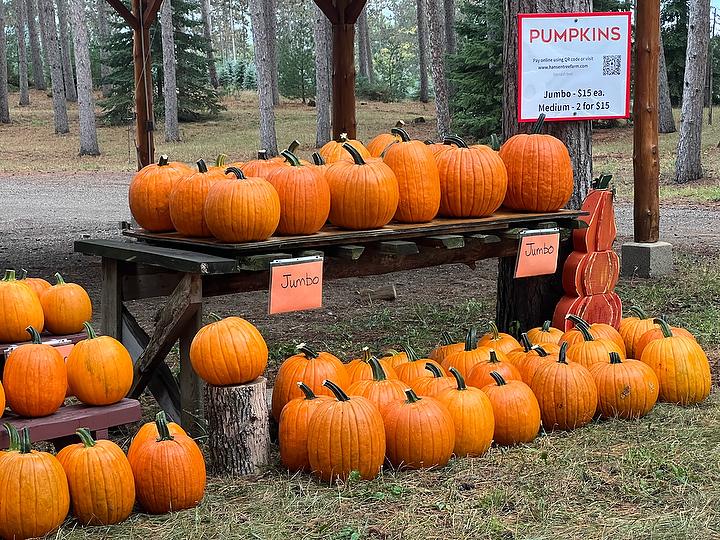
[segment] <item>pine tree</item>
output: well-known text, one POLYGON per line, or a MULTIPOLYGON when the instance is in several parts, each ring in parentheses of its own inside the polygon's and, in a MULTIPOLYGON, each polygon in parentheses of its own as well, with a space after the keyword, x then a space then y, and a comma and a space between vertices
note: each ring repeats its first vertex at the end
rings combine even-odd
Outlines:
POLYGON ((290 98, 300 98, 304 103, 308 97, 313 96, 315 92, 315 67, 313 29, 307 22, 312 16, 311 6, 301 3, 288 12, 286 16, 281 18, 280 23, 278 48, 279 90, 281 95, 290 98))

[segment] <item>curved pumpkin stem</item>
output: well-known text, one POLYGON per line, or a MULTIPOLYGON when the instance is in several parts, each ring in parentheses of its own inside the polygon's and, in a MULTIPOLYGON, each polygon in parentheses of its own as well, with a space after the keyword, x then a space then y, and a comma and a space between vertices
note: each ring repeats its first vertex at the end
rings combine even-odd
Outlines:
POLYGON ((454 344, 454 341, 452 337, 449 332, 445 331, 443 331, 441 335, 443 341, 443 345, 446 346, 454 344))
POLYGON ((609 363, 612 364, 618 364, 622 363, 621 357, 620 356, 617 352, 613 351, 612 350, 609 354, 609 363))
POLYGON ((434 379, 435 378, 440 378, 444 376, 442 372, 438 367, 437 365, 431 362, 426 362, 425 367, 426 370, 430 371, 434 379))
POLYGON ((97 338, 97 334, 96 333, 88 321, 87 323, 87 321, 83 323, 83 325, 87 335, 87 339, 93 339, 97 338))
POLYGON ((215 167, 224 167, 226 163, 227 158, 226 154, 220 153, 217 157, 215 163, 215 167))
POLYGON ((161 410, 161 411, 157 413, 155 422, 159 435, 157 442, 165 441, 170 440, 174 440, 174 438, 169 432, 167 424, 167 420, 165 412, 161 410))
POLYGON ((20 432, 20 447, 19 452, 22 454, 28 454, 32 452, 31 441, 30 433, 28 428, 24 427, 20 432))
POLYGON ((672 330, 666 320, 659 318, 655 318, 653 321, 654 323, 659 325, 664 338, 674 337, 672 330))
POLYGON ((454 144, 460 148, 468 148, 467 143, 463 139, 458 136, 450 135, 443 138, 443 144, 450 145, 454 144))
POLYGON ((8 452, 20 450, 20 437, 18 432, 14 426, 7 421, 4 426, 8 433, 9 445, 7 450, 8 452))
POLYGON ((208 171, 207 166, 203 159, 199 159, 196 163, 198 167, 198 172, 201 173, 207 173, 208 171))
POLYGON ((491 370, 490 375, 495 381, 497 385, 498 386, 502 386, 507 385, 507 383, 500 373, 491 370))
POLYGON ((544 332, 549 333, 550 331, 551 324, 551 320, 545 320, 541 328, 541 331, 544 332))
POLYGON ((168 155, 161 155, 158 162, 158 166, 160 167, 169 165, 169 159, 168 155))
POLYGON ((640 320, 651 319, 650 318, 647 314, 641 307, 636 305, 632 305, 629 310, 632 313, 637 316, 640 320))
POLYGON ((344 391, 332 381, 325 379, 322 384, 323 386, 331 390, 331 391, 339 401, 343 402, 345 401, 349 401, 350 399, 344 391))
POLYGON ((213 322, 219 322, 223 319, 220 316, 213 312, 211 312, 208 317, 213 322))
POLYGON ((6 269, 5 272, 4 279, 3 277, 2 281, 14 281, 16 280, 15 275, 15 270, 13 269, 6 269))
POLYGON ((75 432, 79 437, 86 448, 88 448, 96 446, 96 442, 92 437, 90 431, 86 428, 80 428, 75 432))
POLYGON ((527 333, 523 332, 520 337, 520 342, 523 347, 525 352, 527 353, 528 352, 532 349, 533 345, 531 342, 527 333))
POLYGON ((295 154, 296 150, 300 147, 301 144, 299 140, 298 141, 297 139, 292 141, 289 145, 287 149, 287 151, 293 154, 295 154))
POLYGON ((54 276, 56 279, 56 283, 57 285, 61 285, 66 284, 66 283, 58 271, 54 275, 54 276))
POLYGON ((395 140, 384 148, 380 156, 381 158, 385 158, 386 153, 390 147, 401 142, 401 141, 397 139, 395 140))
POLYGON ((531 349, 537 352, 538 356, 542 357, 546 357, 549 356, 549 352, 548 354, 543 347, 539 345, 533 345, 531 349))
POLYGON ((229 174, 231 173, 235 175, 237 179, 247 179, 247 178, 243 171, 240 169, 236 167, 229 167, 225 169, 225 174, 229 174))
POLYGON ((566 354, 568 346, 568 342, 563 342, 560 349, 558 357, 558 363, 568 364, 567 363, 566 354))
POLYGON ((31 342, 34 344, 42 344, 42 340, 40 334, 34 327, 30 326, 26 327, 26 331, 30 334, 31 338, 31 342))
POLYGON ((371 357, 372 359, 372 355, 370 352, 369 347, 365 346, 367 347, 363 347, 361 354, 361 361, 369 364, 371 357))
POLYGON ((406 353, 408 357, 408 361, 410 362, 414 362, 420 360, 420 358, 416 351, 415 351, 413 347, 408 344, 404 347, 406 353))
POLYGON ((353 158, 355 165, 365 165, 366 163, 358 151, 351 145, 347 142, 343 142, 342 146, 353 158))
POLYGON ((477 330, 473 325, 468 331, 466 335, 465 342, 465 351, 471 351, 475 349, 477 345, 477 330))
POLYGON ((318 353, 314 351, 311 347, 304 343, 302 343, 298 345, 297 344, 296 348, 299 352, 304 353, 307 358, 309 359, 314 358, 318 358, 318 353))
POLYGON ((579 326, 584 326, 588 328, 588 330, 590 326, 589 323, 582 318, 574 314, 569 314, 564 317, 572 322, 573 322, 576 327, 579 326))
POLYGON ((296 384, 301 390, 304 394, 305 398, 305 400, 310 400, 317 399, 317 397, 313 392, 311 388, 307 386, 304 382, 300 381, 299 380, 296 384))
POLYGON ((295 167, 302 166, 302 162, 301 164, 299 160, 290 150, 284 150, 280 153, 290 165, 295 167))
POLYGON ((21 269, 19 274, 16 275, 16 280, 17 280, 21 281, 26 279, 27 277, 27 270, 25 269, 21 269))
POLYGON ((576 325, 576 328, 580 331, 584 341, 594 341, 594 339, 590 331, 590 327, 584 324, 582 325, 576 325))
POLYGON ((455 378, 457 382, 457 390, 461 391, 468 390, 464 379, 461 373, 454 367, 450 367, 449 370, 455 378))
POLYGON ((491 320, 490 324, 491 330, 492 335, 493 333, 492 341, 498 341, 501 339, 499 335, 499 331, 495 322, 491 320))
POLYGON ((546 116, 543 112, 538 117, 534 125, 533 126, 531 133, 535 135, 540 134, 546 116))
POLYGON ((405 122, 402 120, 398 120, 395 125, 394 127, 398 128, 402 128, 405 126, 405 122))
POLYGON ((423 398, 418 397, 414 390, 410 388, 409 388, 405 390, 405 393, 407 398, 405 402, 406 403, 415 403, 421 400, 423 398))
POLYGON ((431 139, 427 139, 423 141, 424 144, 429 146, 430 145, 436 144, 436 141, 435 141, 431 139))
POLYGON ((326 163, 323 157, 317 152, 313 152, 312 155, 313 163, 318 166, 326 165, 326 163))
POLYGON ((411 141, 411 139, 408 134, 405 130, 398 126, 391 128, 391 134, 392 134, 400 138, 402 142, 407 142, 411 141))
POLYGON ((371 369, 374 382, 379 382, 387 380, 387 377, 385 371, 377 358, 371 355, 369 362, 371 369))
POLYGON ((493 364, 501 363, 497 356, 495 349, 491 349, 489 354, 489 358, 488 363, 493 364))

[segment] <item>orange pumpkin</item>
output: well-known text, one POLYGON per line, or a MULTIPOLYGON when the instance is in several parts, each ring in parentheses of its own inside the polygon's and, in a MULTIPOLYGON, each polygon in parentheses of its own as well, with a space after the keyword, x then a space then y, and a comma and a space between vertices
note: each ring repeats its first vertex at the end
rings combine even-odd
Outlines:
POLYGON ((43 310, 39 298, 29 286, 23 282, 15 280, 15 270, 6 270, 4 277, 0 282, 0 343, 11 343, 26 340, 28 336, 26 329, 29 325, 42 332, 44 325, 43 310))
POLYGON ((616 342, 608 339, 602 338, 595 339, 590 332, 590 328, 587 325, 581 324, 577 326, 583 337, 583 341, 570 345, 567 350, 567 360, 570 362, 576 362, 588 368, 593 364, 599 362, 608 362, 610 352, 616 352, 620 357, 624 359, 625 355, 616 342))
POLYGON ((430 377, 433 375, 426 370, 426 363, 434 363, 444 375, 445 373, 444 369, 436 362, 428 358, 421 358, 410 345, 405 346, 408 361, 397 365, 395 369, 398 379, 409 385, 418 378, 423 377, 430 377))
MULTIPOLYGON (((452 367, 456 367, 463 377, 468 377, 473 367, 477 364, 486 361, 490 358, 490 347, 476 347, 477 337, 476 329, 472 326, 466 336, 464 350, 457 353, 446 356, 442 363, 442 367, 447 371, 452 367)), ((507 360, 507 357, 499 352, 499 357, 503 360, 507 360)))
POLYGON ((433 397, 447 388, 455 387, 457 381, 453 375, 445 376, 442 370, 438 366, 433 363, 427 362, 424 367, 431 373, 432 377, 420 377, 414 380, 410 385, 419 397, 426 396, 433 397))
POLYGON ((370 153, 361 142, 353 139, 348 139, 346 133, 341 133, 338 141, 330 141, 320 148, 319 153, 328 165, 334 163, 344 160, 355 159, 350 150, 345 146, 346 144, 354 148, 359 155, 365 160, 372 157, 370 153))
MULTIPOLYGON (((147 439, 157 439, 159 435, 156 421, 144 423, 133 438, 127 453, 128 460, 131 460, 141 443, 147 439)), ((187 434, 180 425, 174 422, 166 422, 170 435, 179 434, 187 435, 187 434)))
POLYGON ((478 343, 478 347, 482 347, 485 346, 490 347, 505 354, 522 346, 520 344, 512 335, 499 331, 494 321, 490 321, 490 325, 491 331, 479 339, 478 343))
POLYGON ((498 373, 494 371, 490 373, 494 383, 481 388, 491 402, 494 419, 494 439, 497 444, 505 446, 510 446, 533 441, 537 436, 541 423, 541 416, 538 401, 531 389, 527 384, 519 380, 506 380, 498 373))
POLYGON ((598 392, 598 412, 602 418, 618 417, 625 419, 632 419, 644 416, 650 411, 658 399, 659 385, 658 379, 652 368, 639 360, 631 359, 622 360, 619 354, 612 351, 609 355, 609 362, 599 362, 590 366, 589 370, 595 381, 598 392))
MULTIPOLYGON (((399 136, 391 131, 390 133, 382 133, 373 138, 366 146, 366 148, 372 157, 380 157, 385 149, 390 145, 401 140, 399 136)), ((404 121, 400 120, 393 126, 396 128, 403 128, 405 125, 404 121)))
POLYGON ((54 334, 59 335, 77 333, 83 331, 83 324, 92 318, 92 305, 88 294, 80 285, 65 282, 60 274, 55 273, 57 284, 48 289, 41 294, 40 299, 44 314, 45 322, 45 329, 54 334))
MULTIPOLYGON (((542 345, 534 345, 528 353, 521 359, 516 364, 522 380, 525 384, 530 385, 532 379, 540 364, 547 362, 557 361, 560 348, 556 352, 548 351, 542 345)), ((546 347, 553 344, 545 344, 546 347)))
POLYGON ((51 287, 51 284, 47 281, 41 278, 31 278, 27 277, 27 270, 21 268, 21 273, 16 278, 29 286, 36 294, 39 298, 42 292, 43 292, 51 287))
POLYGON ((522 378, 518 370, 507 358, 503 353, 490 348, 489 353, 489 358, 483 360, 472 367, 467 378, 467 384, 480 389, 492 383, 493 379, 490 374, 493 371, 500 373, 505 379, 521 380, 522 378))
POLYGON ((224 173, 218 170, 209 171, 204 161, 201 159, 197 161, 198 171, 184 177, 177 181, 170 194, 169 203, 169 212, 173 225, 178 232, 184 235, 194 237, 209 237, 214 236, 207 223, 204 208, 207 196, 212 185, 227 178, 224 173))
POLYGON ((553 343, 559 345, 559 342, 564 332, 557 328, 551 327, 551 321, 547 319, 542 326, 531 329, 527 332, 528 337, 533 344, 543 345, 546 343, 553 343))
MULTIPOLYGON (((372 379, 373 375, 371 363, 372 355, 370 352, 368 347, 364 347, 362 351, 362 357, 358 359, 353 360, 346 365, 346 369, 350 379, 350 384, 363 379, 372 379)), ((398 379, 397 375, 390 363, 382 359, 376 359, 381 365, 386 376, 392 379, 398 379)))
POLYGON ((644 333, 654 328, 660 328, 653 322, 652 318, 647 315, 643 309, 638 306, 631 306, 629 310, 634 316, 624 317, 620 323, 619 332, 624 341, 628 358, 635 359, 637 342, 644 333))
POLYGON ((438 346, 429 353, 429 358, 441 364, 447 355, 463 351, 465 346, 464 342, 455 342, 451 335, 446 331, 442 331, 442 338, 443 344, 438 346))
POLYGON ((405 397, 404 391, 407 385, 398 379, 388 379, 384 367, 377 358, 371 357, 369 362, 372 370, 372 379, 360 379, 350 385, 347 392, 350 395, 356 395, 365 397, 382 413, 387 404, 391 402, 405 397))
POLYGON ((239 167, 247 177, 257 177, 266 179, 269 174, 276 169, 284 166, 282 162, 277 160, 268 158, 266 150, 259 150, 257 159, 249 161, 239 167))
MULTIPOLYGON (((664 337, 662 330, 659 325, 655 325, 653 328, 642 334, 635 344, 635 359, 641 359, 644 350, 649 343, 653 341, 664 337)), ((695 341, 695 337, 690 332, 683 328, 670 326, 670 329, 675 337, 680 337, 678 336, 686 337, 695 341)))
POLYGON ((573 314, 567 314, 566 319, 572 322, 575 326, 564 333, 560 340, 560 344, 566 342, 570 345, 584 341, 584 338, 579 326, 583 326, 588 329, 593 338, 598 339, 602 338, 611 340, 617 344, 624 356, 626 356, 626 350, 624 340, 618 331, 612 325, 604 323, 596 323, 588 324, 585 320, 578 316, 573 314))

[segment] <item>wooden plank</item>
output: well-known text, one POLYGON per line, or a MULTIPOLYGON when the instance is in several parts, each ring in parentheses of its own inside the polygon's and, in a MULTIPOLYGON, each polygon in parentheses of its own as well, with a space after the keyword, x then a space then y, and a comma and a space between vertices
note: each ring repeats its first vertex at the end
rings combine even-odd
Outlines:
POLYGON ((155 20, 160 7, 162 3, 162 0, 150 0, 145 9, 143 13, 143 21, 142 21, 144 29, 149 29, 151 24, 155 20))
POLYGON ((527 230, 527 228, 521 227, 516 227, 497 233, 501 238, 515 240, 519 240, 521 233, 527 230))
POLYGON ((239 258, 237 261, 237 266, 240 270, 253 272, 267 270, 270 268, 270 263, 275 260, 292 258, 292 255, 288 253, 270 253, 266 254, 260 254, 239 258))
POLYGON ((314 0, 316 4, 323 12, 332 24, 340 24, 340 13, 331 0, 314 0))
POLYGON ((457 249, 465 247, 465 240, 463 236, 459 235, 435 235, 433 236, 419 238, 416 242, 420 245, 439 248, 450 249, 457 249))
POLYGON ((313 256, 324 257, 325 254, 323 250, 306 249, 298 251, 293 254, 294 257, 309 257, 313 256))
POLYGON ((350 1, 345 9, 344 19, 346 24, 355 24, 361 13, 361 12, 365 5, 367 0, 350 0, 350 1))
POLYGON ((122 311, 121 276, 119 270, 120 262, 115 259, 111 259, 103 257, 102 262, 101 302, 100 306, 101 312, 101 324, 100 329, 102 333, 121 341, 122 335, 121 315, 122 311))
POLYGON ((211 274, 225 274, 239 271, 236 260, 229 258, 172 248, 153 246, 143 243, 130 243, 108 239, 97 239, 93 240, 79 240, 74 242, 74 250, 89 255, 98 255, 107 258, 158 266, 184 272, 206 275, 211 274))
POLYGON ((126 301, 163 296, 169 296, 176 287, 184 275, 180 272, 166 271, 162 273, 123 276, 122 283, 122 298, 126 301))
POLYGON ((107 0, 108 2, 115 10, 129 25, 133 30, 139 30, 140 26, 138 19, 134 16, 130 10, 123 4, 121 0, 107 0))
POLYGON ((383 254, 397 256, 401 256, 418 254, 419 250, 417 245, 415 242, 411 242, 399 240, 394 240, 390 241, 378 242, 379 252, 383 254))
POLYGON ((195 371, 190 360, 189 352, 192 341, 198 331, 202 326, 202 309, 198 309, 191 317, 183 327, 179 337, 180 343, 180 389, 181 411, 181 425, 190 436, 196 438, 206 433, 203 406, 204 385, 202 380, 195 371))

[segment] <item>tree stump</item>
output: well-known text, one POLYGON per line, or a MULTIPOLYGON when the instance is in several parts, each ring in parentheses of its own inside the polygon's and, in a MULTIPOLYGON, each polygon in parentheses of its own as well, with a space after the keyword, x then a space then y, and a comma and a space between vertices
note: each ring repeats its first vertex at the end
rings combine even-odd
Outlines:
POLYGON ((243 385, 223 386, 207 385, 205 409, 208 426, 210 457, 210 470, 212 474, 237 476, 255 473, 256 466, 268 463, 270 439, 269 430, 269 413, 266 395, 266 378, 259 377, 243 385))

